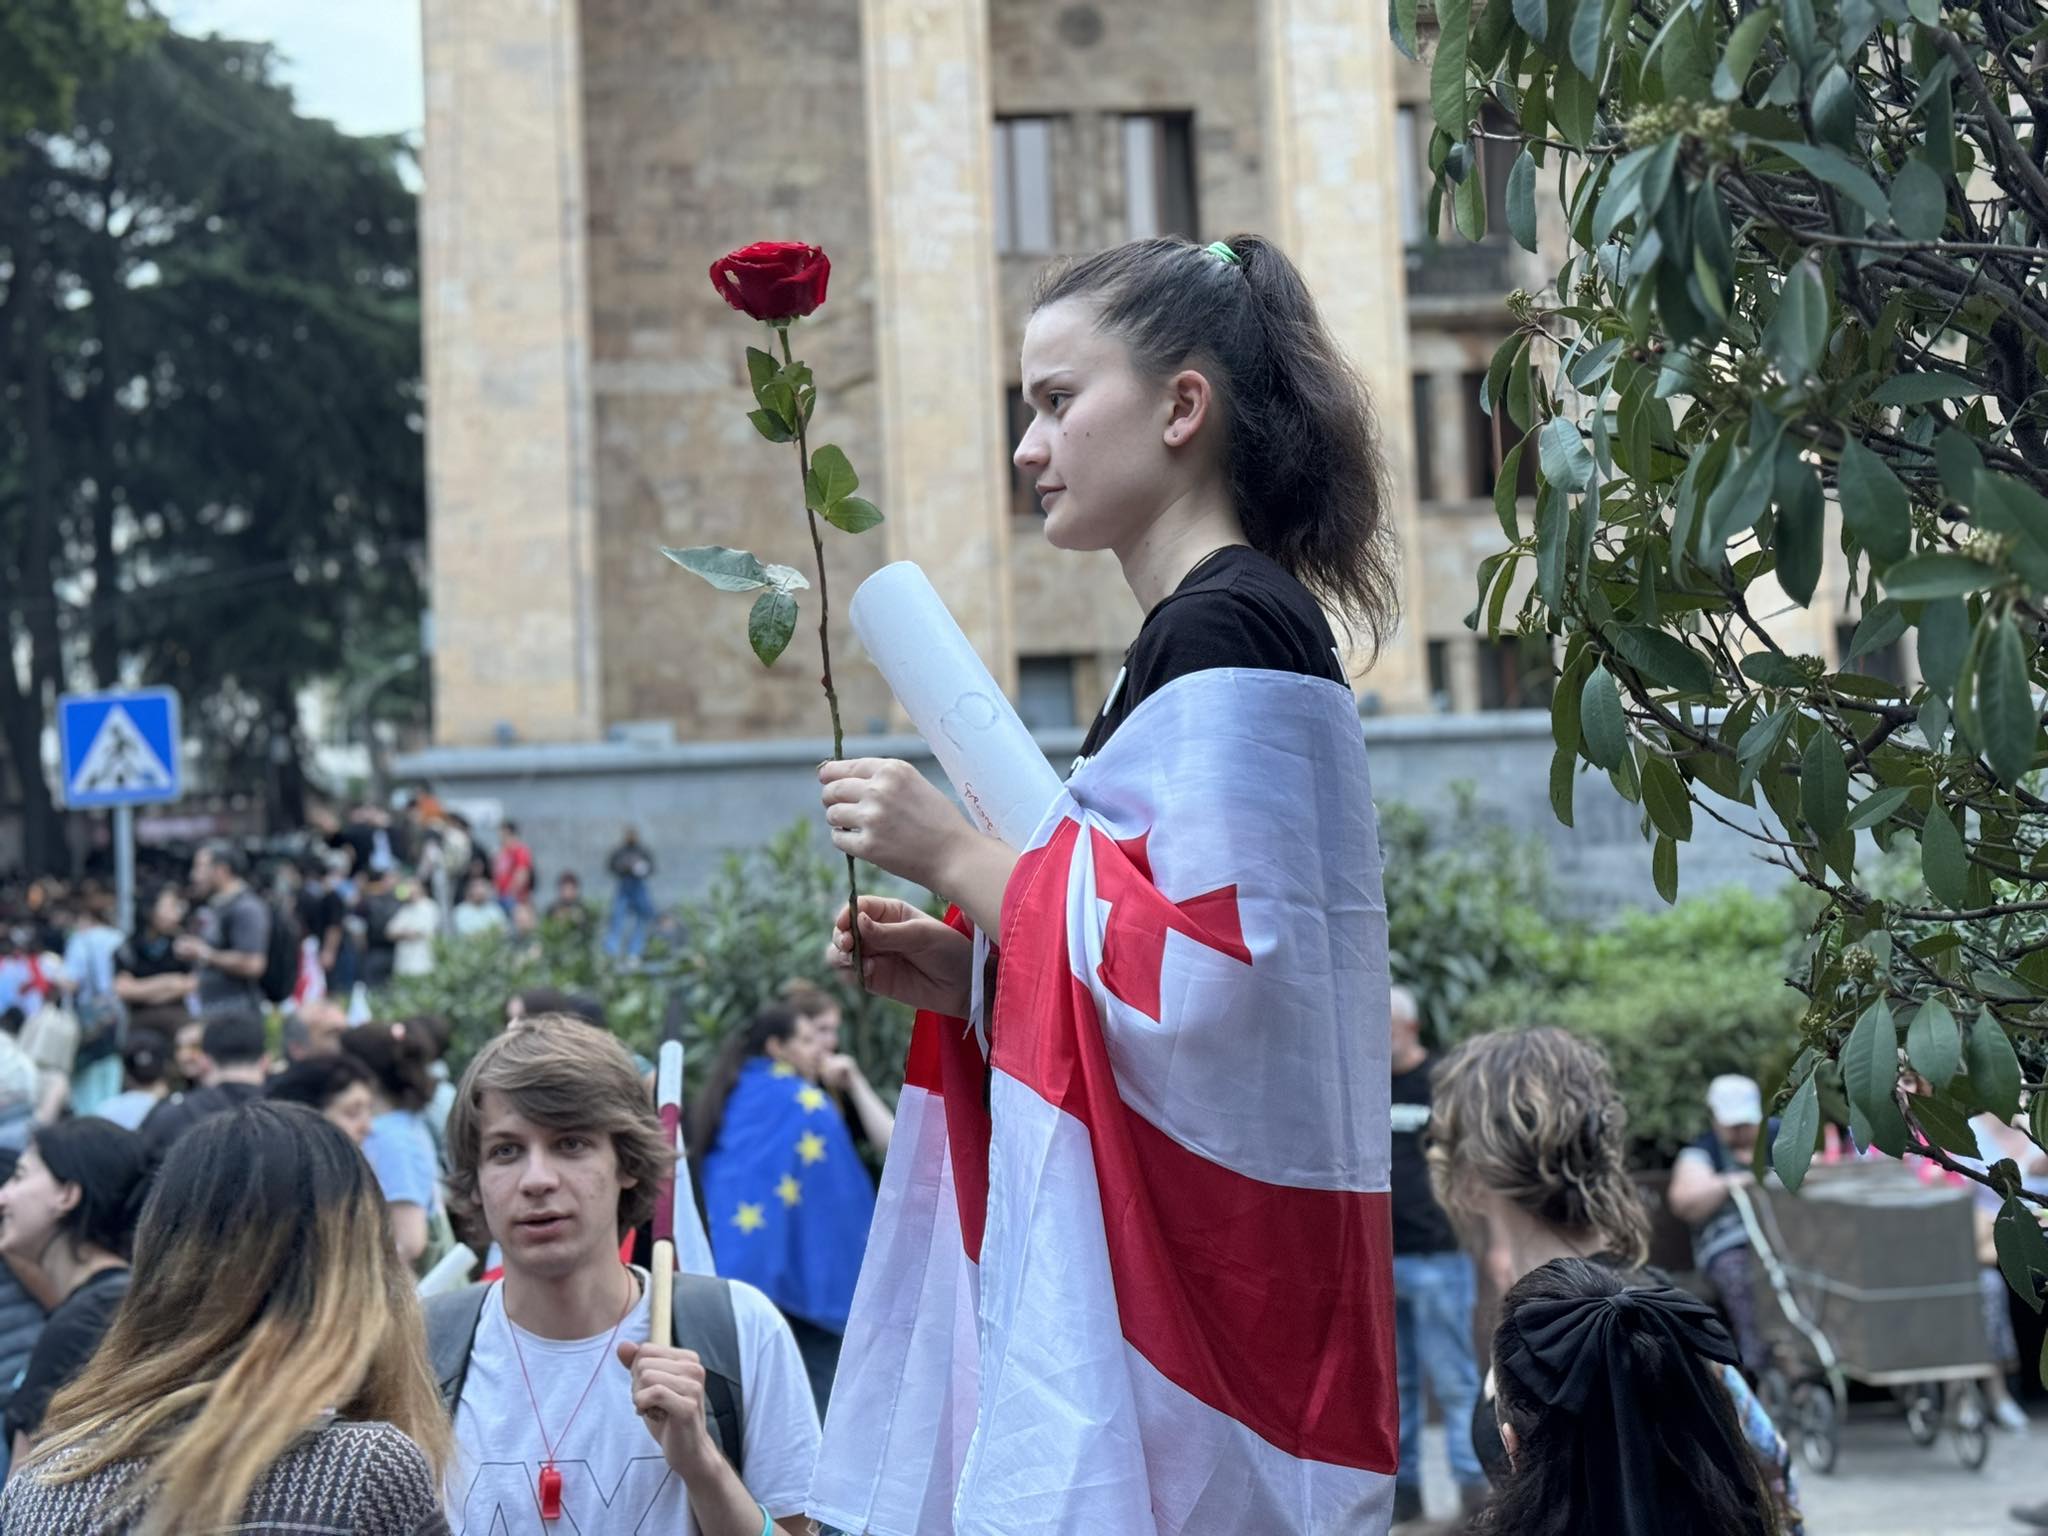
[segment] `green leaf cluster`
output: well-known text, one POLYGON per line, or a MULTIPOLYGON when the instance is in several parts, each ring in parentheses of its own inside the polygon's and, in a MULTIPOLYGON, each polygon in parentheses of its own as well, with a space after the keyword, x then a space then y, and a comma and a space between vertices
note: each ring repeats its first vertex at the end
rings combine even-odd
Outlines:
MULTIPOLYGON (((1783 1101, 1798 1130, 1777 1151, 1779 1174, 1796 1183, 1827 1104, 1840 1101, 1858 1133, 1886 1149, 1940 1151, 1960 1116, 2028 1112, 2048 1098, 2048 737, 2048 262, 2048 94, 2031 62, 2048 33, 2035 0, 1787 0, 1743 9, 1672 0, 1516 0, 1508 5, 1440 4, 1430 83, 1436 196, 1458 205, 1473 174, 1472 129, 1482 106, 1522 142, 1509 179, 1511 233, 1534 249, 1536 192, 1555 192, 1565 230, 1544 292, 1509 297, 1516 326, 1491 359, 1481 397, 1516 461, 1536 460, 1534 515, 1508 490, 1496 507, 1508 546, 1481 564, 1473 626, 1548 644, 1554 660, 1552 806, 1569 825, 1577 773, 1600 772, 1636 807, 1657 888, 1672 900, 1699 811, 1729 820, 1810 891, 1815 909, 1787 972, 1803 1005, 1783 1101), (1839 658, 1799 654, 1777 616, 1796 608, 1855 619, 1839 658), (1517 612, 1507 606, 1521 561, 1535 568, 1517 612)), ((1395 35, 1413 42, 1413 10, 1395 5, 1395 35)))

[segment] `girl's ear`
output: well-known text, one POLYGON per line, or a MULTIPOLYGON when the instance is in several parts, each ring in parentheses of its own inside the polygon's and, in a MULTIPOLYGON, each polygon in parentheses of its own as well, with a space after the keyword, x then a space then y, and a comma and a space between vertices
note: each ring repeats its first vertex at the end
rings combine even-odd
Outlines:
POLYGON ((1203 373, 1193 369, 1183 369, 1169 380, 1169 414, 1164 431, 1164 443, 1170 448, 1183 448, 1194 442, 1210 420, 1214 404, 1213 392, 1209 381, 1203 373))

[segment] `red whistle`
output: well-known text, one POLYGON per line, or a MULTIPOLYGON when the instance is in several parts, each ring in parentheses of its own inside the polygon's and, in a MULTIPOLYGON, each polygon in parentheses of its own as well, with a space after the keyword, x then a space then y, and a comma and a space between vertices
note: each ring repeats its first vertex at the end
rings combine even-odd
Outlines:
POLYGON ((560 1472, 552 1465, 546 1465, 541 1469, 538 1482, 540 1513, 543 1520, 551 1521, 560 1518, 562 1512, 561 1501, 563 1481, 560 1472))

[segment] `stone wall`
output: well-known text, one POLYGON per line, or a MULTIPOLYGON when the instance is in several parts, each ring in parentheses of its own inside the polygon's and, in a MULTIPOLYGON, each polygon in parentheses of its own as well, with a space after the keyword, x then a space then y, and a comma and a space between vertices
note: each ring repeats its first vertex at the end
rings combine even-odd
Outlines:
MULTIPOLYGON (((431 750, 401 761, 399 772, 431 779, 442 796, 487 822, 502 814, 517 819, 536 851, 544 881, 567 869, 580 873, 594 897, 607 894, 602 863, 626 823, 634 824, 660 862, 657 893, 669 901, 699 893, 727 852, 757 847, 801 817, 822 825, 815 772, 830 743, 796 740, 642 749, 615 745, 431 750)), ((1578 780, 1573 830, 1557 825, 1548 806, 1547 784, 1552 745, 1547 713, 1515 712, 1472 717, 1386 717, 1364 723, 1376 799, 1444 814, 1454 805, 1454 786, 1468 783, 1483 815, 1543 839, 1562 899, 1572 911, 1590 914, 1656 902, 1638 809, 1622 799, 1603 776, 1588 773, 1578 780)), ((1783 878, 1752 856, 1749 842, 1704 816, 1680 857, 1682 891, 1697 892, 1732 883, 1767 889, 1783 878)), ((916 736, 883 736, 848 741, 848 753, 906 757, 936 778, 939 772, 916 736)), ((1080 731, 1041 733, 1040 746, 1062 772, 1079 747, 1080 731)))
MULTIPOLYGON (((827 305, 790 335, 821 387, 817 439, 841 445, 863 476, 863 493, 888 509, 874 375, 874 276, 865 146, 859 0, 785 0, 739 7, 710 0, 582 0, 585 135, 604 722, 671 721, 684 742, 805 733, 823 728, 813 592, 788 654, 765 671, 746 645, 747 597, 716 592, 659 556, 660 545, 730 544, 810 572, 813 564, 793 446, 767 443, 747 421, 746 346, 772 347, 771 332, 725 306, 710 286, 707 267, 718 254, 759 239, 800 239, 824 246, 834 262, 827 305)), ((853 538, 825 529, 839 655, 852 650, 846 598, 882 556, 880 533, 853 538)), ((870 670, 846 684, 846 715, 856 725, 885 720, 889 700, 870 670)))

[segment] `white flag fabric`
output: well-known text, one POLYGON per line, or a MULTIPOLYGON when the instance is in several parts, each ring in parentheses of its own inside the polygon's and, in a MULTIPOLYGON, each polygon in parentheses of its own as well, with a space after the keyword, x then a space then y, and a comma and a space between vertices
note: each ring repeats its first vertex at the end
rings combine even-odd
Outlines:
POLYGON ((1005 895, 998 981, 986 1022, 919 1016, 904 1101, 835 1386, 809 1512, 830 1524, 875 1536, 1151 1530, 1183 1536, 1384 1531, 1398 1444, 1391 1282, 1386 927, 1366 759, 1352 696, 1341 684, 1276 671, 1216 670, 1183 676, 1146 700, 1071 781, 1020 861, 1005 895))

